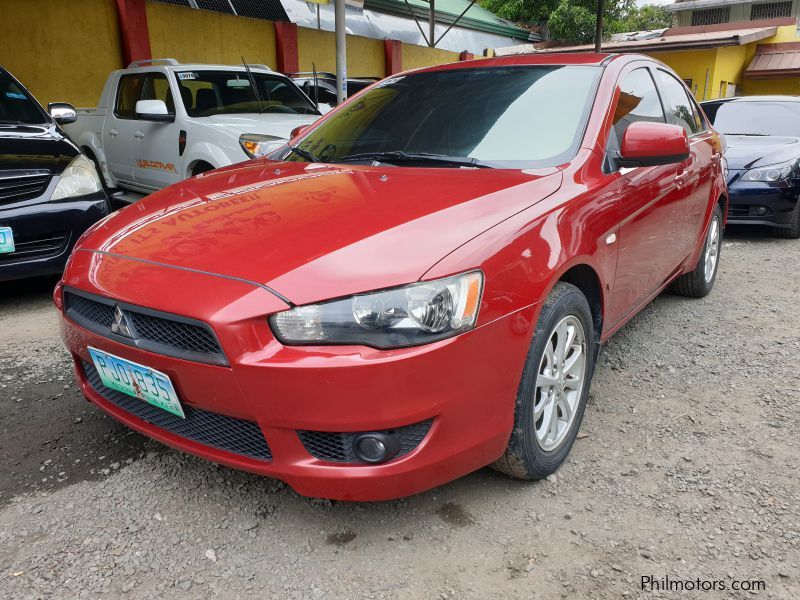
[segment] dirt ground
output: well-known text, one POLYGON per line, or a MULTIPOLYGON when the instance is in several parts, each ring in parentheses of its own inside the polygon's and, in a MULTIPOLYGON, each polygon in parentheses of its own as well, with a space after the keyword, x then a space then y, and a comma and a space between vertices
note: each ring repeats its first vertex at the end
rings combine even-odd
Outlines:
POLYGON ((567 464, 546 482, 520 483, 485 469, 436 490, 404 500, 371 504, 338 503, 302 498, 280 482, 226 469, 162 447, 124 428, 84 401, 76 392, 50 300, 51 281, 0 284, 0 598, 267 598, 284 599, 439 598, 800 598, 800 414, 800 242, 773 239, 760 231, 731 231, 724 246, 719 280, 712 296, 696 302, 664 294, 612 340, 601 355, 581 435, 567 464), (643 576, 657 583, 680 582, 684 592, 642 589, 643 576))

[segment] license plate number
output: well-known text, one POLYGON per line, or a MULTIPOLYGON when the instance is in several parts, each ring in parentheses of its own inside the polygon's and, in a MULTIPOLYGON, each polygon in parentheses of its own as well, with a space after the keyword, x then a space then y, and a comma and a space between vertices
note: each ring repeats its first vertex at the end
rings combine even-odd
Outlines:
POLYGON ((89 346, 88 350, 103 384, 107 387, 140 399, 179 417, 185 418, 185 414, 179 401, 173 385, 167 375, 149 367, 127 360, 89 346))
POLYGON ((15 247, 12 229, 9 227, 0 227, 0 253, 11 253, 15 251, 15 247))

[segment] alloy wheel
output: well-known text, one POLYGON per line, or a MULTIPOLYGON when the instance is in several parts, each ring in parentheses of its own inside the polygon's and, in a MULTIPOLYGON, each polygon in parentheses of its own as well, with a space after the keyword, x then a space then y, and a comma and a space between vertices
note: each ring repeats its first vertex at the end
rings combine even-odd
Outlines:
POLYGON ((582 394, 586 376, 587 355, 585 331, 582 323, 576 316, 568 315, 557 324, 551 333, 539 366, 535 390, 533 417, 537 441, 542 450, 549 452, 555 450, 567 436, 573 423, 582 394))
POLYGON ((720 233, 719 222, 717 218, 712 218, 706 243, 704 254, 704 274, 706 283, 710 283, 714 276, 716 269, 719 255, 720 233))

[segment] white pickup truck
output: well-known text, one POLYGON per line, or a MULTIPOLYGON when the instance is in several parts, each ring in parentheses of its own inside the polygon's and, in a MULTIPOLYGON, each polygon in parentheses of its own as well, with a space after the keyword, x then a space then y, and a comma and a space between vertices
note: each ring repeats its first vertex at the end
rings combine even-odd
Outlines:
POLYGON ((78 109, 77 121, 65 127, 67 134, 98 165, 108 187, 141 193, 148 193, 206 171, 270 153, 287 141, 293 129, 310 124, 331 107, 324 105, 316 106, 289 78, 262 65, 232 66, 197 64, 181 64, 172 58, 133 62, 127 69, 113 71, 106 81, 98 108, 78 109))

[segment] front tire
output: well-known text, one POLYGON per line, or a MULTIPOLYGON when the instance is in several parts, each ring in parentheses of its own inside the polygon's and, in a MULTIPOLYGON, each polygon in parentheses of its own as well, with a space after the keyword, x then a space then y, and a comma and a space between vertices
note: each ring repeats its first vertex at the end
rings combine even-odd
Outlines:
POLYGON ((718 203, 713 210, 702 252, 695 267, 692 271, 681 276, 672 283, 671 290, 676 294, 694 298, 701 298, 707 296, 711 291, 714 285, 718 271, 723 236, 722 211, 718 203))
POLYGON ((799 198, 792 215, 791 222, 789 228, 772 228, 773 236, 781 238, 794 239, 800 239, 800 200, 799 198))
POLYGON ((542 308, 533 338, 515 403, 514 427, 505 454, 491 466, 496 469, 518 479, 541 479, 556 471, 565 460, 571 449, 583 417, 594 368, 594 354, 595 335, 591 311, 586 298, 578 288, 568 283, 558 282, 542 308))

